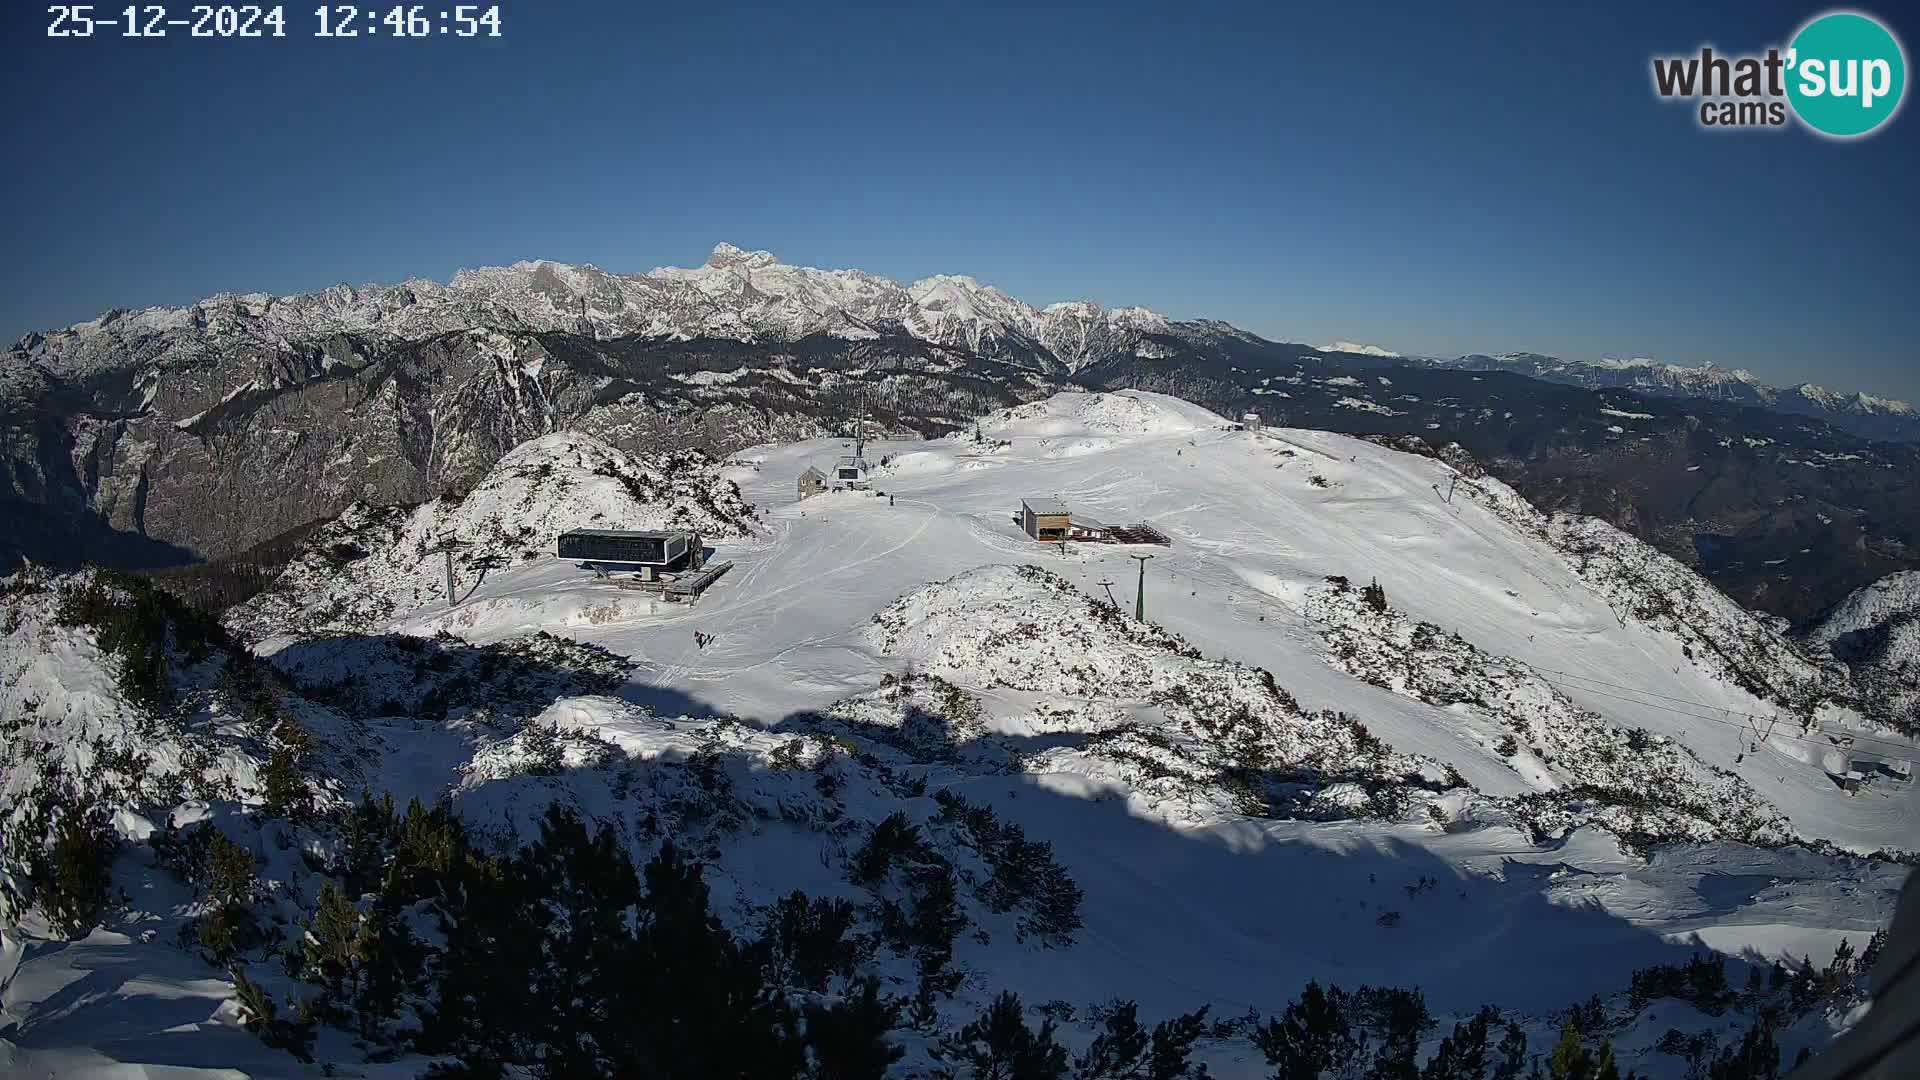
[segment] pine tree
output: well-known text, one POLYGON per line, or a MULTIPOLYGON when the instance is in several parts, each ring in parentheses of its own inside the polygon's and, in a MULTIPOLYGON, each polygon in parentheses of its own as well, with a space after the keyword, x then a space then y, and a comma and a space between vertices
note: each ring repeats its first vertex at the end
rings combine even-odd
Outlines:
POLYGON ((638 915, 641 898, 638 876, 612 828, 603 826, 595 833, 573 815, 553 805, 543 820, 539 839, 518 855, 514 876, 536 896, 529 909, 544 944, 543 962, 530 974, 540 1019, 536 1028, 548 1076, 591 1075, 617 1072, 602 1040, 616 1025, 618 997, 625 978, 619 966, 630 959, 631 925, 638 915))
POLYGON ((1524 1031, 1517 1022, 1510 1021, 1506 1024, 1498 1050, 1499 1054, 1492 1080, 1519 1080, 1527 1066, 1529 1045, 1524 1031))
POLYGON ((214 828, 210 833, 207 849, 207 896, 213 907, 200 921, 199 940, 213 963, 225 966, 237 953, 253 947, 261 938, 258 922, 252 907, 254 898, 254 857, 249 849, 231 840, 214 828))
POLYGON ((1778 1080, 1780 1055, 1771 1027, 1763 1017, 1747 1031, 1739 1045, 1726 1048, 1709 1066, 1707 1072, 1708 1080, 1778 1080))
POLYGON ((1362 591, 1362 598, 1367 607, 1379 614, 1384 614, 1388 609, 1388 602, 1383 589, 1375 578, 1362 591))
POLYGON ((303 820, 311 812, 311 794, 293 751, 285 746, 273 750, 261 775, 261 794, 267 816, 293 821, 303 820))
POLYGON ((1205 1019, 1208 1009, 1204 1008, 1155 1024, 1144 1080, 1181 1080, 1187 1078, 1206 1080, 1207 1072, 1204 1065, 1195 1067, 1190 1064, 1192 1048, 1205 1031, 1205 1019))
POLYGON ((362 1038, 376 1039, 385 1024, 398 1014, 402 999, 411 987, 410 975, 418 969, 418 947, 409 928, 384 901, 375 904, 363 918, 353 943, 354 961, 359 974, 358 987, 352 1001, 362 1038))
POLYGON ((302 1062, 310 1063, 314 1060, 312 1052, 316 1039, 316 1023, 311 1011, 302 1002, 293 1020, 282 1018, 271 995, 248 978, 243 971, 236 968, 229 973, 235 984, 237 1000, 241 1010, 244 1028, 259 1037, 266 1046, 285 1050, 302 1062))
POLYGON ((1860 973, 1871 973, 1876 965, 1886 946, 1887 932, 1884 927, 1876 930, 1861 953, 1858 966, 1860 973))
POLYGON ((1417 1057, 1420 1044, 1433 1021, 1420 992, 1389 988, 1362 987, 1352 998, 1361 1027, 1379 1035, 1381 1044, 1375 1056, 1370 1076, 1378 1080, 1415 1080, 1420 1072, 1417 1057))
POLYGON ((525 1059, 539 1007, 527 974, 543 964, 540 926, 530 909, 534 899, 517 878, 511 861, 475 854, 455 862, 438 891, 436 914, 445 944, 432 999, 425 1012, 420 1047, 431 1053, 455 1055, 479 1076, 489 1069, 525 1059))
POLYGON ((36 857, 30 870, 37 904, 53 929, 69 940, 82 939, 100 924, 107 910, 112 866, 118 847, 118 835, 112 828, 110 815, 103 805, 90 804, 71 790, 53 796, 55 817, 50 848, 36 857))
POLYGON ((469 849, 464 826, 448 807, 440 806, 428 810, 416 799, 410 801, 405 815, 399 819, 392 861, 388 869, 391 894, 402 904, 435 896, 448 882, 458 879, 469 849))
POLYGON ((963 1027, 957 1036, 944 1041, 942 1052, 966 1065, 973 1080, 1063 1080, 1068 1070, 1067 1052, 1055 1041, 1053 1020, 1045 1020, 1037 1033, 1027 1026, 1019 997, 1011 992, 1003 992, 981 1016, 963 1027))
POLYGON ((1290 1003, 1279 1020, 1260 1025, 1254 1032, 1254 1043, 1263 1052, 1269 1064, 1276 1065, 1275 1080, 1315 1080, 1323 1074, 1348 1068, 1358 1055, 1362 1043, 1347 1017, 1348 995, 1337 986, 1325 990, 1316 982, 1309 982, 1298 1001, 1290 1003))
POLYGON ((232 841, 223 833, 216 830, 211 835, 208 848, 208 874, 207 891, 210 901, 220 905, 250 905, 253 901, 255 860, 252 852, 242 845, 232 841))
POLYGON ((1610 1040, 1602 1044, 1597 1064, 1594 1070, 1594 1080, 1621 1080, 1614 1052, 1610 1040))
POLYGON ((351 981, 355 973, 354 945, 359 931, 360 916, 346 896, 328 881, 322 888, 316 910, 310 922, 304 944, 305 972, 326 988, 326 1002, 343 1008, 351 999, 351 981))
POLYGON ((1591 1054, 1584 1048, 1579 1027, 1570 1015, 1563 1025, 1561 1035, 1549 1058, 1549 1076, 1554 1080, 1592 1080, 1593 1062, 1591 1054))
POLYGON ((1857 971, 1855 953, 1850 941, 1843 937, 1836 949, 1833 960, 1822 974, 1822 991, 1830 997, 1852 991, 1857 971))
POLYGON ((1117 1002, 1103 1015, 1103 1030, 1074 1063, 1075 1080, 1180 1080, 1206 1077, 1205 1066, 1195 1067, 1189 1064, 1193 1045, 1205 1031, 1206 1008, 1156 1024, 1151 1033, 1138 1021, 1136 1002, 1117 1002))
POLYGON ((708 909, 708 894, 700 864, 687 861, 669 841, 644 869, 645 893, 632 957, 620 966, 616 991, 624 1014, 620 1028, 608 1036, 622 1038, 622 1074, 731 1078, 796 1075, 804 1066, 804 1043, 795 1014, 778 988, 765 979, 768 957, 764 946, 744 946, 732 938, 708 909))
POLYGON ((1456 1024, 1451 1035, 1444 1038, 1421 1074, 1422 1080, 1484 1080, 1488 1059, 1488 1040, 1491 1028, 1498 1018, 1497 1010, 1484 1006, 1472 1019, 1456 1024))
POLYGON ((1136 1001, 1117 1002, 1104 1016, 1102 1030, 1075 1063, 1076 1078, 1085 1079, 1134 1076, 1149 1049, 1149 1033, 1138 1021, 1136 1001))
POLYGON ((778 901, 770 918, 767 936, 769 947, 784 981, 815 992, 825 992, 830 976, 851 976, 858 955, 855 943, 846 937, 854 924, 855 910, 849 902, 838 898, 809 901, 805 894, 797 890, 778 901))
POLYGON ((882 1080, 891 1064, 905 1055, 903 1048, 886 1040, 887 1033, 899 1024, 899 1005, 880 998, 879 980, 870 977, 861 981, 858 995, 831 1006, 809 1005, 805 1012, 806 1041, 814 1060, 809 1075, 813 1080, 882 1080))
POLYGON ((916 900, 908 932, 913 943, 917 970, 924 977, 937 976, 944 972, 951 961, 955 940, 969 923, 959 904, 953 874, 950 868, 942 867, 938 872, 928 876, 925 889, 916 900))
POLYGON ((363 792, 361 801, 348 811, 341 828, 341 856, 340 871, 347 894, 356 899, 379 889, 386 872, 388 853, 394 844, 397 825, 391 793, 376 801, 369 792, 363 792))

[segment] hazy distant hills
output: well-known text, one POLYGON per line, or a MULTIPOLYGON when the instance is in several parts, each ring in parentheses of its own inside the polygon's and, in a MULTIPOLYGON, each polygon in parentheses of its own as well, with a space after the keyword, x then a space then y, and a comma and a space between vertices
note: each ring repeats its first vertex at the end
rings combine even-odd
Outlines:
POLYGON ((1641 358, 1579 362, 1533 353, 1512 353, 1495 356, 1480 354, 1427 361, 1437 365, 1472 370, 1510 371, 1542 379, 1593 388, 1628 389, 1652 395, 1702 399, 1760 406, 1787 413, 1821 418, 1846 431, 1872 439, 1920 440, 1920 411, 1908 402, 1878 397, 1862 392, 1845 394, 1808 382, 1784 388, 1767 385, 1745 369, 1719 367, 1711 362, 1691 367, 1641 358))

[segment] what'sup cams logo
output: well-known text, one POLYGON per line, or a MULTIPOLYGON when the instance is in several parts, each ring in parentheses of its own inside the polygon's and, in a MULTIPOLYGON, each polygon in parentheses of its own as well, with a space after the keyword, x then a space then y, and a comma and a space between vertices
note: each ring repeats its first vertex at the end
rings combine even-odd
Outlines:
POLYGON ((1705 128, 1782 128, 1792 116, 1816 134, 1841 139, 1865 136, 1883 128, 1899 109, 1905 91, 1906 57, 1900 42, 1886 25, 1870 16, 1849 10, 1820 14, 1800 28, 1784 50, 1774 47, 1759 55, 1724 56, 1705 46, 1695 55, 1653 58, 1653 86, 1660 99, 1697 101, 1697 122, 1705 128))

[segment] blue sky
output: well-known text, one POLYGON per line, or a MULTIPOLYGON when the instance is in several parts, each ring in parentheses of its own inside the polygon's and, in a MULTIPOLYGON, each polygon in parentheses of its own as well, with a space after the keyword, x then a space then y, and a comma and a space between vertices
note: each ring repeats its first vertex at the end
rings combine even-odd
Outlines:
MULTIPOLYGON (((970 273, 1035 303, 1079 297, 1228 320, 1272 337, 1318 342, 1341 337, 1429 353, 1529 349, 1582 358, 1610 354, 1745 366, 1776 382, 1808 381, 1917 398, 1920 117, 1910 106, 1879 136, 1843 144, 1790 132, 1710 134, 1650 91, 1650 56, 1780 45, 1819 5, 1649 5, 1592 16, 1556 5, 1337 4, 1322 11, 1267 5, 659 5, 506 2, 501 41, 314 41, 310 5, 290 5, 288 41, 48 41, 42 5, 8 5, 6 139, 15 210, 1 220, 0 336, 85 319, 108 307, 182 303, 216 291, 297 291, 543 257, 628 271, 699 262, 717 240, 772 250, 791 263, 859 267, 905 280, 937 272, 970 273)), ((1884 9, 1911 51, 1920 27, 1884 9)))

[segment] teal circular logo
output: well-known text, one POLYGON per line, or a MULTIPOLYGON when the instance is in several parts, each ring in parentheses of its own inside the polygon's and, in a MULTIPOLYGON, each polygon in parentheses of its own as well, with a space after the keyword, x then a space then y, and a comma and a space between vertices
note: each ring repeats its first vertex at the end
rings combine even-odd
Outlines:
POLYGON ((1800 30, 1789 47, 1787 96, 1796 114, 1807 126, 1829 137, 1848 138, 1867 134, 1891 119, 1902 101, 1905 83, 1905 56, 1899 42, 1888 29, 1872 17, 1852 12, 1834 12, 1815 18, 1800 30))

